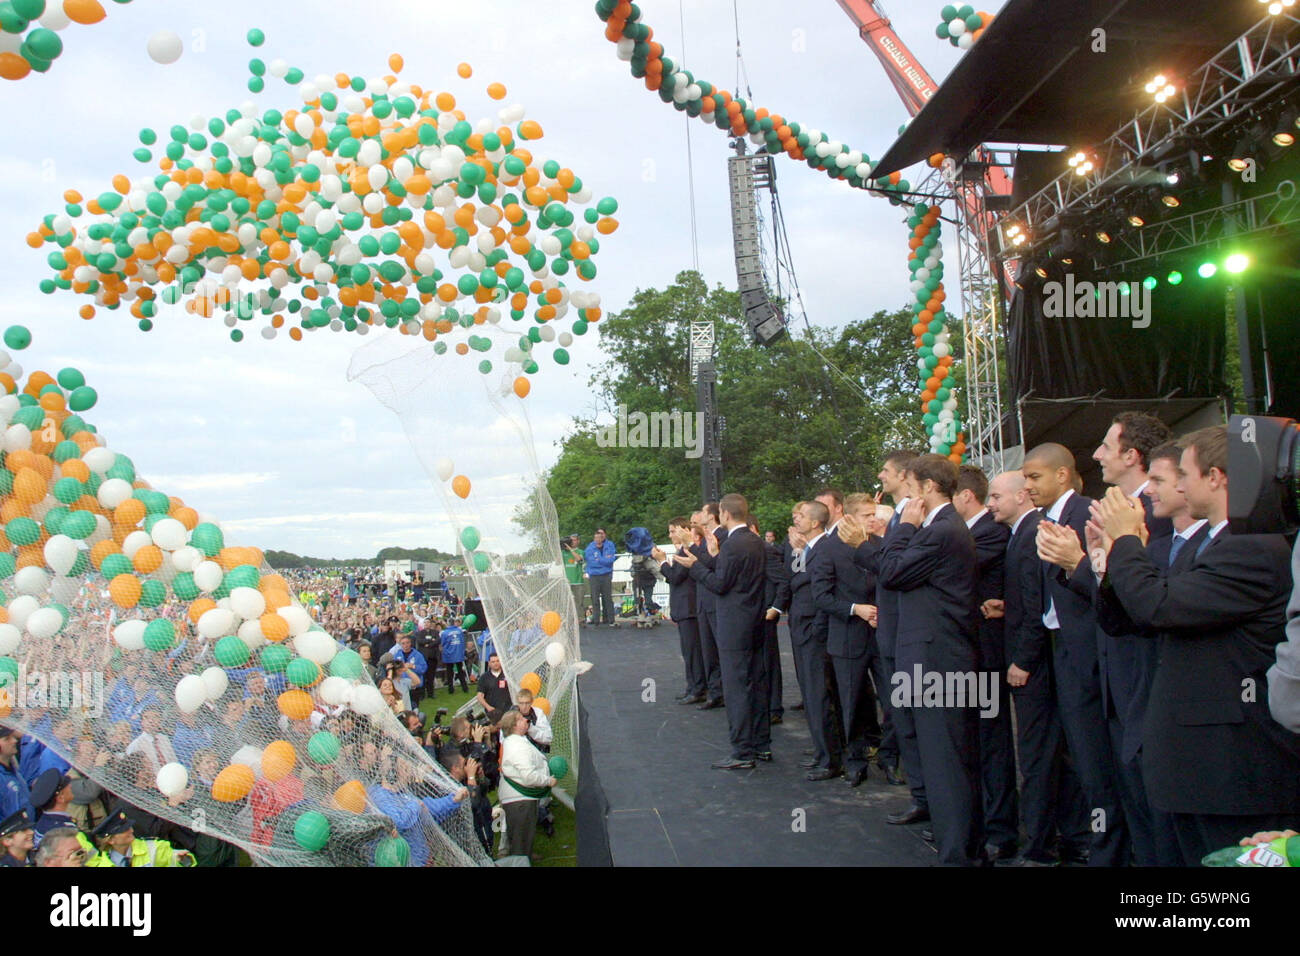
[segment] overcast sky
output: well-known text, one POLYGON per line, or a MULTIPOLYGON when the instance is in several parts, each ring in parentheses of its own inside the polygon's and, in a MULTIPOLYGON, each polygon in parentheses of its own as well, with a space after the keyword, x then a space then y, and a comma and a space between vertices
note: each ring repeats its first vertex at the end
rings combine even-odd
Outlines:
MULTIPOLYGON (((4 325, 21 323, 33 330, 33 346, 15 356, 26 369, 80 367, 101 398, 87 418, 157 487, 220 519, 233 541, 327 557, 368 556, 387 545, 450 547, 444 497, 434 491, 397 418, 346 373, 355 351, 376 339, 316 329, 298 343, 256 335, 232 344, 219 320, 171 313, 142 333, 124 308, 83 322, 73 293, 39 294, 48 249, 30 250, 23 240, 46 213, 62 211, 64 189, 98 195, 119 171, 135 179, 147 168, 131 159, 140 127, 165 131, 199 113, 208 118, 252 99, 263 109, 301 106, 293 91, 277 79, 255 97, 245 87, 249 57, 284 58, 307 73, 385 75, 391 52, 405 56, 404 80, 456 93, 470 120, 496 114, 485 85, 500 80, 547 132, 537 152, 569 166, 600 196, 616 196, 622 228, 601 245, 596 283, 606 311, 621 309, 638 288, 662 287, 692 265, 686 124, 691 124, 700 268, 709 284, 735 285, 723 133, 664 105, 617 59, 589 0, 538 3, 534 0, 335 0, 311 6, 234 0, 188 3, 139 0, 130 4, 105 3, 107 20, 62 31, 66 51, 49 73, 0 85, 0 163, 4 325), (160 28, 179 33, 187 48, 179 61, 166 67, 149 60, 145 42, 160 28), (256 52, 244 40, 249 27, 264 29, 268 42, 256 52), (468 82, 454 75, 460 60, 475 67, 468 82)), ((748 80, 756 103, 827 132, 876 159, 892 141, 907 114, 880 65, 834 0, 739 0, 739 28, 748 80)), ((804 300, 813 323, 830 327, 907 303, 906 230, 900 209, 788 159, 779 159, 778 183, 804 300)), ((419 402, 446 426, 420 439, 430 458, 447 455, 475 481, 479 524, 505 547, 510 507, 522 496, 530 465, 514 429, 500 428, 468 359, 429 357, 443 366, 419 402)), ((590 377, 601 357, 597 335, 577 340, 569 367, 544 360, 526 404, 539 466, 552 464, 573 414, 593 411, 590 377)), ((732 0, 687 0, 684 5, 686 65, 700 78, 737 90, 732 0)), ((948 73, 960 52, 934 36, 940 3, 894 3, 887 8, 898 34, 937 81, 948 73)), ((641 0, 644 17, 676 62, 682 62, 683 34, 677 0, 641 0)))

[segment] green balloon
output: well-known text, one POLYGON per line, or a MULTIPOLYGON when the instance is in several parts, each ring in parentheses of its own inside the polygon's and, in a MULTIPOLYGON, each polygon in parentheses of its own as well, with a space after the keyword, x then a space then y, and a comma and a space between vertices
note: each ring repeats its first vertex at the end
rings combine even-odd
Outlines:
POLYGON ((145 628, 143 637, 146 648, 153 651, 163 651, 171 649, 175 642, 175 627, 169 619, 159 618, 148 623, 145 628))
POLYGON ((0 553, 0 579, 5 579, 10 577, 16 572, 16 561, 12 554, 7 553, 0 553))
POLYGON ((464 616, 461 626, 465 629, 470 629, 476 624, 478 620, 476 615, 471 613, 464 616))
POLYGON ((364 669, 364 662, 356 651, 349 649, 339 650, 330 663, 330 671, 331 675, 347 679, 356 679, 361 677, 364 669))
POLYGON ((231 635, 220 639, 216 644, 214 650, 214 655, 218 663, 226 667, 239 667, 247 663, 250 657, 250 651, 246 643, 237 636, 231 635))
POLYGON ((5 534, 13 544, 24 546, 34 544, 39 540, 41 532, 40 526, 32 519, 27 517, 18 517, 7 523, 5 527, 5 534))
POLYGON ((468 526, 462 530, 460 537, 463 547, 467 550, 472 551, 476 549, 480 542, 480 535, 477 529, 472 526, 468 526))
POLYGON ((247 32, 247 41, 251 46, 258 47, 262 45, 265 41, 265 35, 263 31, 254 27, 247 32))
POLYGON ((327 731, 322 731, 313 735, 308 742, 307 750, 310 758, 319 764, 326 765, 334 762, 340 752, 341 746, 339 740, 334 734, 327 731))
POLYGON ((377 845, 375 855, 375 867, 407 867, 410 862, 410 847, 408 842, 399 836, 385 838, 377 845))
POLYGON ((567 776, 569 769, 569 765, 567 759, 562 755, 558 755, 549 756, 548 765, 550 775, 559 780, 567 776))
POLYGON ((272 644, 263 648, 260 653, 260 662, 264 670, 273 673, 278 673, 284 671, 292 657, 289 649, 280 644, 272 644))
POLYGON ((113 554, 104 558, 100 566, 101 573, 106 580, 110 580, 122 574, 127 574, 133 571, 132 561, 123 554, 113 554))
POLYGON ((11 0, 11 5, 15 13, 19 16, 27 20, 35 20, 42 16, 45 11, 46 4, 45 0, 11 0))
POLYGON ((200 550, 208 557, 215 557, 224 546, 224 538, 222 532, 216 525, 204 522, 197 525, 191 533, 190 544, 200 550))
POLYGON ((3 340, 7 348, 15 350, 21 350, 26 348, 31 344, 32 338, 31 332, 25 326, 11 326, 4 332, 3 340))
POLYGON ((320 676, 320 668, 315 662, 301 657, 293 659, 287 666, 285 673, 288 680, 292 683, 301 687, 309 686, 318 680, 320 676))
POLYGON ((51 30, 44 28, 38 28, 28 33, 24 45, 33 53, 42 60, 51 61, 57 58, 63 51, 63 43, 58 34, 51 30))
POLYGON ((87 385, 72 389, 68 402, 70 408, 77 412, 88 410, 96 405, 98 398, 96 390, 87 385))
POLYGON ((152 579, 147 579, 142 583, 139 604, 144 607, 151 608, 161 605, 166 599, 166 585, 160 581, 152 579))
POLYGON ((295 840, 300 847, 309 852, 316 852, 323 848, 328 842, 330 835, 330 824, 328 818, 320 812, 309 810, 300 815, 295 822, 293 831, 295 840))
POLYGON ((489 570, 491 563, 489 556, 482 552, 476 552, 473 556, 473 563, 476 571, 482 573, 489 570))
POLYGON ((193 600, 199 596, 200 590, 194 581, 192 572, 178 572, 172 580, 172 589, 176 596, 183 600, 193 600))

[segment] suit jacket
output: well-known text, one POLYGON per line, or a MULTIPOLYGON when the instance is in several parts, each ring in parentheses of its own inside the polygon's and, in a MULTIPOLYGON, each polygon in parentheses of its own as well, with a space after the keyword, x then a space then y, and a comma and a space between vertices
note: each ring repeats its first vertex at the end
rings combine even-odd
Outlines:
MULTIPOLYGON (((813 597, 810 575, 805 564, 801 570, 795 571, 791 566, 789 609, 789 621, 792 643, 798 647, 815 641, 824 648, 827 638, 827 622, 817 607, 813 597)), ((793 562, 794 554, 793 549, 788 549, 789 563, 793 562)), ((813 551, 826 539, 822 537, 813 551)))
MULTIPOLYGON (((1001 524, 986 510, 969 529, 976 547, 977 571, 975 594, 977 608, 989 599, 1004 599, 1005 560, 1010 531, 1006 526, 1001 524)), ((977 617, 978 625, 981 669, 1003 672, 1006 668, 1004 641, 1004 618, 985 619, 982 614, 977 617)))
POLYGON ((789 554, 790 550, 788 543, 764 543, 765 563, 765 590, 764 594, 765 608, 776 608, 783 611, 788 608, 790 599, 790 579, 791 575, 789 554))
POLYGON ((927 528, 901 523, 884 547, 880 560, 880 578, 887 586, 899 592, 899 615, 895 654, 897 671, 910 671, 915 663, 927 670, 954 671, 976 671, 978 665, 976 592, 977 562, 974 539, 961 518, 949 503, 936 514, 927 528))
MULTIPOLYGON (((1098 647, 1096 615, 1093 609, 1092 591, 1087 588, 1085 579, 1082 591, 1072 586, 1063 569, 1042 560, 1041 564, 1045 580, 1044 595, 1045 609, 1049 600, 1054 603, 1061 634, 1056 645, 1057 661, 1066 671, 1058 673, 1059 682, 1082 688, 1097 687, 1099 683, 1098 647)), ((1087 548, 1084 528, 1090 516, 1091 499, 1076 493, 1069 496, 1058 523, 1074 530, 1085 553, 1087 548)))
POLYGON ((1044 579, 1036 545, 1037 530, 1042 518, 1042 512, 1034 509, 1023 517, 1007 548, 1004 566, 1004 587, 1005 599, 1004 626, 1005 660, 1032 674, 1048 664, 1051 652, 1048 632, 1041 619, 1045 610, 1044 579))
POLYGON ((1280 535, 1232 535, 1226 527, 1180 573, 1165 575, 1133 535, 1116 540, 1110 556, 1107 579, 1133 622, 1159 632, 1159 663, 1151 688, 1143 736, 1143 771, 1152 805, 1169 812, 1231 815, 1300 813, 1300 738, 1276 724, 1268 710, 1266 672, 1284 635, 1286 606, 1292 586, 1288 547, 1280 535))
POLYGON ((661 573, 670 585, 669 604, 669 615, 674 622, 696 618, 696 587, 686 567, 677 563, 663 562, 660 566, 661 573))
MULTIPOLYGON (((697 613, 715 615, 717 605, 714 593, 697 582, 696 587, 696 601, 697 613)), ((715 560, 708 550, 706 544, 702 542, 689 547, 690 552, 709 569, 713 569, 715 560)), ((725 539, 727 532, 724 527, 719 526, 712 531, 720 544, 725 539)))
MULTIPOLYGON (((899 611, 898 592, 886 586, 879 572, 879 556, 897 533, 900 523, 899 516, 896 512, 891 518, 875 561, 877 613, 876 638, 881 655, 887 658, 894 657, 899 611)), ((861 566, 871 557, 864 554, 859 561, 861 566)))
POLYGON ((712 570, 697 562, 690 567, 690 574, 695 580, 717 596, 717 632, 715 636, 719 650, 742 650, 754 647, 762 639, 761 628, 765 608, 764 597, 766 582, 766 558, 762 540, 747 528, 740 527, 725 537, 712 570))
MULTIPOLYGON (((874 600, 875 576, 855 562, 855 550, 840 539, 837 533, 828 533, 809 556, 809 565, 814 603, 827 620, 827 650, 833 656, 856 659, 869 652, 874 638, 870 624, 850 612, 852 604, 870 604, 874 600)), ((865 541, 864 545, 874 550, 878 545, 865 541)))

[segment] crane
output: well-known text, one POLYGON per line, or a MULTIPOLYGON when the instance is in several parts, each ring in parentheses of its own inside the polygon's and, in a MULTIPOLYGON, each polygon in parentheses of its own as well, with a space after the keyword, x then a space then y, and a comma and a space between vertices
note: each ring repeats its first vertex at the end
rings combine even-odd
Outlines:
MULTIPOLYGON (((987 203, 990 196, 1011 197, 1012 183, 1006 168, 1011 164, 999 162, 990 148, 981 144, 959 166, 949 160, 944 162, 942 175, 953 194, 959 213, 957 224, 960 284, 963 308, 963 344, 968 405, 966 442, 971 459, 991 471, 1004 471, 1001 388, 997 357, 999 310, 1002 290, 990 267, 992 261, 986 241, 998 219, 987 203)), ((917 115, 937 89, 937 85, 893 29, 881 5, 875 0, 835 0, 858 28, 859 34, 877 56, 912 118, 917 115)))

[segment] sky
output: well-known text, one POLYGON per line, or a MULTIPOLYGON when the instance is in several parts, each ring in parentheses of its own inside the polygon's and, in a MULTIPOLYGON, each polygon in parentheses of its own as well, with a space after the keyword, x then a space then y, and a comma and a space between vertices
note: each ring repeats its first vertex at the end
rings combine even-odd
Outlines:
MULTIPOLYGON (((165 130, 254 101, 261 109, 298 107, 297 92, 275 79, 257 96, 245 88, 250 57, 282 58, 307 73, 386 75, 389 53, 404 55, 403 80, 454 93, 471 119, 496 113, 485 86, 498 80, 547 132, 537 152, 569 166, 600 196, 618 198, 621 228, 601 244, 595 283, 606 312, 621 310, 639 288, 663 287, 692 262, 689 172, 693 170, 700 271, 710 285, 736 285, 725 160, 730 153, 724 134, 665 105, 627 72, 588 0, 539 4, 534 0, 335 0, 311 6, 233 0, 217 3, 139 0, 106 4, 107 20, 62 31, 65 51, 48 73, 0 85, 0 173, 1 325, 22 324, 33 332, 32 346, 10 355, 27 370, 78 367, 101 397, 86 417, 154 485, 218 519, 231 541, 322 557, 369 557, 385 546, 451 548, 447 495, 424 469, 401 422, 347 371, 359 347, 393 348, 345 332, 309 331, 301 342, 252 336, 233 344, 221 322, 175 311, 142 333, 124 308, 83 322, 73 293, 40 294, 48 247, 31 250, 23 239, 47 213, 62 211, 65 189, 99 195, 117 172, 136 178, 149 169, 131 158, 141 127, 165 130), (161 29, 176 32, 186 45, 178 62, 160 66, 146 55, 147 39, 161 29), (266 45, 254 51, 244 37, 253 26, 266 32, 266 45), (455 75, 462 60, 475 68, 469 81, 455 75)), ((907 113, 880 65, 834 0, 737 0, 744 69, 755 103, 820 129, 875 158, 890 145, 907 113)), ((545 361, 525 405, 534 443, 527 450, 515 429, 497 427, 480 383, 449 355, 420 394, 423 429, 415 435, 427 462, 442 456, 473 463, 481 522, 509 550, 508 512, 523 495, 532 468, 552 465, 574 416, 595 413, 593 373, 603 359, 598 334, 576 339, 568 367, 545 361)), ((777 180, 808 319, 829 328, 908 302, 906 229, 901 209, 789 159, 778 159, 777 180)), ((732 0, 642 0, 643 17, 673 59, 728 90, 737 90, 736 31, 732 0)), ((937 81, 950 71, 960 52, 934 35, 940 4, 894 3, 886 7, 898 35, 937 81)))

